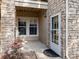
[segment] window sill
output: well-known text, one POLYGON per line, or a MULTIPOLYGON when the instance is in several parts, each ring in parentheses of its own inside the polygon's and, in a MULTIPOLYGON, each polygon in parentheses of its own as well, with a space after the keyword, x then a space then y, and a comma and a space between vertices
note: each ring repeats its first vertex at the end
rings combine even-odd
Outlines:
POLYGON ((35 37, 40 35, 20 35, 18 36, 27 37, 35 37))

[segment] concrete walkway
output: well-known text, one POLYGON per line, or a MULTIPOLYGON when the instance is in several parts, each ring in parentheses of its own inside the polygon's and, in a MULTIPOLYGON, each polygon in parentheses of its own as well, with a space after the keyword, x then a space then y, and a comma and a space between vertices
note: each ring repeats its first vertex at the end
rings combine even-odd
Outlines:
POLYGON ((32 41, 26 41, 24 45, 24 49, 27 51, 35 51, 36 54, 38 59, 63 59, 59 57, 49 57, 43 54, 43 51, 48 48, 42 43, 39 41, 34 41, 36 40, 32 41))

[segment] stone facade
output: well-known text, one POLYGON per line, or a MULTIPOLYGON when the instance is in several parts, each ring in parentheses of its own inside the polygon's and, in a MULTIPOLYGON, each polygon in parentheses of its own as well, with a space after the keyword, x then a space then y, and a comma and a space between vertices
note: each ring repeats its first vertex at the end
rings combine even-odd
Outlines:
POLYGON ((3 51, 8 49, 5 48, 9 46, 7 45, 10 45, 10 41, 11 43, 14 38, 15 40, 15 35, 14 37, 15 31, 15 4, 14 0, 2 0, 1 3, 1 48, 3 51))
POLYGON ((69 0, 68 3, 68 35, 69 33, 68 38, 68 55, 70 58, 71 59, 79 59, 79 0, 69 0))
MULTIPOLYGON (((8 47, 13 40, 13 38, 14 40, 16 36, 14 35, 16 34, 15 31, 16 31, 15 28, 16 28, 15 25, 15 21, 16 23, 15 18, 15 1, 13 0, 2 0, 1 5, 1 32, 0 30, 1 34, 0 32, 1 47, 0 47, 3 51, 8 49, 5 48, 8 47)), ((70 59, 79 59, 79 42, 78 44, 79 40, 79 0, 68 0, 67 4, 68 2, 68 45, 67 43, 68 47, 68 55, 70 59)), ((67 18, 66 12, 67 8, 66 7, 66 0, 48 0, 48 6, 47 15, 47 19, 46 19, 48 22, 48 31, 49 31, 47 35, 45 36, 49 35, 48 36, 46 40, 45 44, 50 47, 50 16, 54 15, 60 12, 61 14, 61 50, 62 50, 61 52, 62 56, 60 56, 64 59, 66 59, 66 47, 67 49, 66 44, 66 19, 67 21, 66 16, 67 18)), ((23 2, 22 5, 24 8, 26 5, 24 6, 23 2)), ((21 4, 20 5, 21 7, 21 4)))
POLYGON ((61 38, 62 40, 62 44, 61 42, 62 46, 62 53, 63 59, 65 59, 63 58, 67 59, 65 58, 67 53, 65 52, 67 51, 66 48, 68 48, 68 57, 71 59, 79 59, 79 43, 78 45, 79 39, 79 34, 78 36, 79 32, 79 1, 77 0, 69 0, 67 1, 68 5, 68 15, 66 15, 67 8, 66 7, 66 1, 64 0, 48 0, 48 4, 49 2, 48 7, 48 12, 49 10, 48 14, 49 12, 49 17, 52 15, 57 14, 55 13, 61 12, 62 23, 61 27, 62 31, 61 30, 62 34, 61 38), (67 21, 66 17, 68 16, 68 45, 67 43, 68 47, 66 47, 66 19, 67 21))
MULTIPOLYGON (((62 48, 61 49, 62 51, 61 52, 63 59, 65 58, 66 54, 66 47, 65 49, 66 42, 65 44, 66 36, 66 1, 62 0, 48 0, 48 4, 49 2, 48 7, 48 12, 49 16, 48 14, 49 20, 48 21, 50 25, 50 16, 54 15, 60 12, 61 12, 61 37, 62 43, 61 41, 62 48)), ((48 30, 50 31, 50 29, 48 30)), ((50 35, 48 36, 50 37, 50 35)), ((49 26, 49 28, 50 28, 50 27, 49 26)), ((50 33, 51 32, 49 32, 49 33, 50 33)), ((49 39, 50 39, 51 38, 49 38, 49 39)))

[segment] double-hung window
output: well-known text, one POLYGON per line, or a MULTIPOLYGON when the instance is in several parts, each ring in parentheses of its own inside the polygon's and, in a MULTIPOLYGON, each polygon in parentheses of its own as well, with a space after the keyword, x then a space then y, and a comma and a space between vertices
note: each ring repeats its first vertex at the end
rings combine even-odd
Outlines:
POLYGON ((31 20, 30 23, 29 30, 29 34, 32 35, 36 35, 37 33, 37 24, 36 20, 31 20))
POLYGON ((19 35, 38 35, 38 21, 37 20, 39 19, 35 18, 23 18, 25 19, 22 18, 20 19, 18 19, 18 29, 19 35))
POLYGON ((18 21, 18 27, 19 35, 26 35, 26 21, 24 21, 20 19, 18 21))

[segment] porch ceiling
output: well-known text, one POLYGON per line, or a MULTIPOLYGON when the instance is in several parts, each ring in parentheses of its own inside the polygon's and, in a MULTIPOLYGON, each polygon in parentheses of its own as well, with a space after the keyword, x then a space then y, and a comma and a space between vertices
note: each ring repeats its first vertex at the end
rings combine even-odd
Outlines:
POLYGON ((35 17, 41 16, 42 13, 47 11, 43 9, 34 8, 30 8, 22 7, 16 7, 16 16, 30 16, 28 17, 32 16, 36 16, 35 17))
POLYGON ((21 7, 16 7, 16 11, 27 11, 31 12, 29 11, 38 13, 43 12, 47 10, 35 8, 31 8, 21 7))

